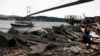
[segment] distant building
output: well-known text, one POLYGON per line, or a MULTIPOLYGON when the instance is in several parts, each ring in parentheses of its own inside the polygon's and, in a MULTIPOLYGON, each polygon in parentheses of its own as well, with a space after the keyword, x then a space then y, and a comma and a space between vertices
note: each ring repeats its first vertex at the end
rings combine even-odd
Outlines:
POLYGON ((8 17, 8 20, 15 20, 15 18, 13 17, 8 17))
POLYGON ((95 16, 95 22, 98 28, 99 26, 100 28, 100 16, 95 16))
POLYGON ((95 17, 85 17, 85 18, 83 22, 85 24, 91 24, 95 23, 95 17))
POLYGON ((95 16, 95 21, 99 23, 100 25, 100 16, 95 16))

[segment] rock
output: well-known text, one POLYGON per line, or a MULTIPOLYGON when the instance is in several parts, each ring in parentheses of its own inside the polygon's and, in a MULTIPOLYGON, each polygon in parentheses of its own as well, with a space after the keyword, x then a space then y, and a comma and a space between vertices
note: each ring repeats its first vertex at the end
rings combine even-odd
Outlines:
POLYGON ((93 39, 93 42, 96 43, 100 43, 100 39, 93 39))
POLYGON ((83 49, 78 46, 74 46, 69 49, 75 53, 80 53, 78 52, 83 51, 81 50, 83 49))
POLYGON ((50 51, 45 52, 43 54, 47 56, 52 56, 54 54, 50 51))
POLYGON ((13 34, 17 34, 20 33, 16 30, 14 30, 14 27, 11 27, 9 31, 7 32, 13 34))
POLYGON ((41 53, 41 52, 44 52, 45 48, 48 46, 46 44, 39 44, 37 46, 34 46, 32 47, 33 49, 29 54, 36 54, 36 53, 41 53), (34 48, 33 47, 34 47, 34 48))
POLYGON ((96 50, 100 49, 95 45, 91 45, 91 48, 96 50))
POLYGON ((3 47, 11 47, 16 45, 16 42, 11 34, 7 33, 0 32, 0 46, 3 47))

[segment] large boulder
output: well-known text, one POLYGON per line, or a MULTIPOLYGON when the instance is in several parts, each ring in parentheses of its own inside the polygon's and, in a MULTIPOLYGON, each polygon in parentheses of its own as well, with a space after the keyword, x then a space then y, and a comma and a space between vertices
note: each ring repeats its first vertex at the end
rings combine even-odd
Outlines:
POLYGON ((16 42, 11 34, 7 33, 4 33, 0 31, 0 47, 10 47, 15 46, 16 42))

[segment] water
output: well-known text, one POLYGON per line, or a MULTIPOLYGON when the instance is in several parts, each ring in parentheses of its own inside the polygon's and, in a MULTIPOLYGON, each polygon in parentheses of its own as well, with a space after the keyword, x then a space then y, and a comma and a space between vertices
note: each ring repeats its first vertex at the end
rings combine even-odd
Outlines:
POLYGON ((6 20, 0 20, 0 31, 5 32, 7 32, 11 27, 10 23, 14 23, 16 21, 6 20))
MULTIPOLYGON (((52 28, 52 26, 58 26, 63 24, 64 25, 68 25, 68 23, 64 22, 46 22, 36 21, 31 22, 33 23, 35 27, 29 28, 16 28, 16 30, 22 31, 26 31, 30 32, 31 31, 42 30, 42 28, 52 28)), ((16 21, 8 20, 0 20, 0 31, 7 32, 11 27, 10 23, 14 23, 16 21)))

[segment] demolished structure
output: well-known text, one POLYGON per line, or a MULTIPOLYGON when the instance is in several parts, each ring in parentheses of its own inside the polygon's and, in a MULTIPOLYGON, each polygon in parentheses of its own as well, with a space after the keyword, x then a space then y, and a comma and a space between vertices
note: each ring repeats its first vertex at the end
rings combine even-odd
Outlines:
POLYGON ((100 37, 94 37, 92 42, 93 42, 91 46, 87 46, 86 44, 82 43, 82 39, 83 33, 81 29, 81 27, 77 26, 72 26, 70 25, 66 26, 62 25, 64 26, 60 25, 62 26, 54 26, 51 28, 45 28, 44 27, 45 31, 35 31, 28 33, 21 33, 14 30, 12 29, 14 28, 10 28, 13 30, 11 30, 7 33, 0 32, 0 37, 1 35, 0 40, 1 52, 0 52, 1 54, 0 55, 15 56, 13 55, 17 56, 15 55, 31 56, 49 56, 47 55, 56 56, 74 56, 72 55, 76 56, 74 55, 79 56, 89 56, 100 55, 100 37), (14 45, 9 47, 8 43, 9 44, 13 44, 14 45), (14 42, 13 43, 9 40, 13 39, 14 42), (5 46, 6 46, 5 48, 2 46, 4 45, 5 46), (6 44, 3 44, 3 42, 5 42, 4 43, 6 44))

